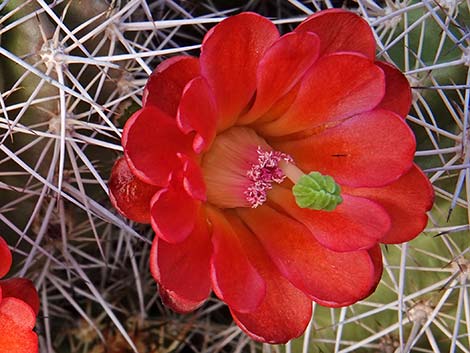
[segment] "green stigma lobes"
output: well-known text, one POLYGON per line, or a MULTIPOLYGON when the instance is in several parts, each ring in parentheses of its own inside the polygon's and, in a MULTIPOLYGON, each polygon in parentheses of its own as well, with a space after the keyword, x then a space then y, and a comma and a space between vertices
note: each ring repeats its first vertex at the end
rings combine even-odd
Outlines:
POLYGON ((340 195, 341 189, 331 176, 323 175, 318 172, 311 172, 311 173, 303 175, 294 186, 292 190, 296 200, 297 205, 302 208, 307 208, 315 210, 333 211, 343 200, 340 195))

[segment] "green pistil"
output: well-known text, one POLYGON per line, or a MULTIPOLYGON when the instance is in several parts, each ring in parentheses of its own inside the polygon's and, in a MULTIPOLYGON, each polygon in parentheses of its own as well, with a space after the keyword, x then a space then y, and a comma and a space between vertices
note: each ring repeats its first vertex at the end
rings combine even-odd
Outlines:
POLYGON ((297 205, 302 208, 307 208, 315 210, 333 211, 343 200, 340 195, 341 189, 331 176, 323 175, 318 172, 310 172, 312 173, 302 175, 298 180, 292 189, 297 205))

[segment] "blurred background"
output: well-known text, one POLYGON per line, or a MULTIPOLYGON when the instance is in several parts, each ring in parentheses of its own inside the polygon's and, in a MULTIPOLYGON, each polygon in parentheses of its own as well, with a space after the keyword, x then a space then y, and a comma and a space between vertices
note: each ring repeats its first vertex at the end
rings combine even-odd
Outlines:
POLYGON ((469 113, 470 93, 470 0, 348 0, 253 0, 249 1, 197 0, 0 0, 0 232, 14 248, 15 267, 11 275, 29 277, 39 290, 42 305, 36 328, 42 353, 82 353, 251 352, 470 352, 470 215, 468 206, 470 190, 469 113), (199 46, 206 31, 227 16, 244 11, 253 11, 272 19, 283 34, 289 31, 310 14, 331 7, 347 8, 363 16, 375 31, 378 59, 393 63, 404 71, 413 88, 413 106, 407 121, 418 138, 416 161, 428 175, 435 188, 436 200, 426 232, 408 244, 383 247, 385 268, 382 281, 374 295, 355 305, 334 310, 315 305, 313 319, 304 336, 284 346, 269 346, 253 342, 233 324, 228 309, 213 296, 200 310, 188 315, 175 314, 162 306, 148 268, 148 255, 153 233, 150 227, 130 222, 118 215, 107 198, 107 181, 114 160, 122 155, 120 140, 121 130, 128 117, 140 107, 145 79, 161 61, 176 54, 199 55, 199 46))

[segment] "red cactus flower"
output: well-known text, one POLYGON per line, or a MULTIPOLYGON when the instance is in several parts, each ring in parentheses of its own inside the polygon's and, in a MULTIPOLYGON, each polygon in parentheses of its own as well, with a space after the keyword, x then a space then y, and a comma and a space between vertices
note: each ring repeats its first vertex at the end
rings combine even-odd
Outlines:
POLYGON ((311 301, 332 307, 349 305, 371 294, 380 280, 382 269, 380 243, 398 243, 410 240, 424 229, 434 194, 429 182, 413 161, 416 139, 404 120, 411 103, 410 87, 404 76, 392 65, 375 61, 375 44, 371 28, 358 15, 340 10, 318 12, 303 22, 291 33, 281 36, 272 22, 254 13, 245 13, 226 19, 209 31, 203 41, 200 57, 180 56, 166 60, 152 73, 145 88, 142 108, 129 119, 124 128, 122 142, 125 157, 115 162, 110 181, 110 195, 115 207, 132 221, 151 223, 156 234, 151 252, 150 267, 164 302, 178 312, 188 312, 200 306, 212 291, 228 305, 237 324, 254 339, 274 343, 285 342, 302 334, 311 316, 311 301))
MULTIPOLYGON (((23 278, 11 278, 13 279, 0 280, 0 351, 3 353, 34 353, 38 351, 38 339, 36 333, 31 330, 35 327, 36 317, 39 310, 39 298, 36 290, 31 281, 23 278)), ((12 263, 12 255, 4 239, 0 236, 0 278, 4 277, 9 271, 12 263)))

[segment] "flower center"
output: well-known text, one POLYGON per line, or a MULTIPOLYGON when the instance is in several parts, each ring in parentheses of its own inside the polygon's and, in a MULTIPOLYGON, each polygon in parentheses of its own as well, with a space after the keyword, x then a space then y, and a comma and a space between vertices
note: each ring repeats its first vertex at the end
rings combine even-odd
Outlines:
POLYGON ((293 162, 293 159, 288 155, 284 153, 276 151, 265 151, 259 145, 257 149, 258 157, 258 164, 253 164, 251 169, 247 171, 247 176, 252 182, 251 184, 244 193, 246 199, 250 204, 253 209, 263 204, 267 199, 266 192, 272 188, 272 183, 274 182, 279 184, 283 182, 286 176, 280 166, 280 161, 293 162))
POLYGON ((232 127, 216 137, 210 149, 204 156, 201 164, 207 190, 207 201, 220 208, 250 207, 255 208, 267 201, 267 192, 272 189, 273 183, 281 184, 286 178, 290 179, 294 185, 292 191, 298 207, 316 210, 332 211, 342 202, 341 189, 331 176, 325 175, 315 171, 305 174, 294 163, 292 157, 282 152, 273 150, 265 140, 256 134, 254 130, 244 127, 232 127))
POLYGON ((281 163, 293 163, 292 158, 286 154, 272 149, 263 138, 257 135, 254 130, 243 127, 233 127, 217 136, 210 149, 204 156, 202 163, 202 167, 207 188, 207 195, 208 201, 221 208, 249 207, 257 207, 263 204, 267 199, 267 191, 271 189, 273 183, 282 183, 286 177, 285 173, 281 167, 281 163))

